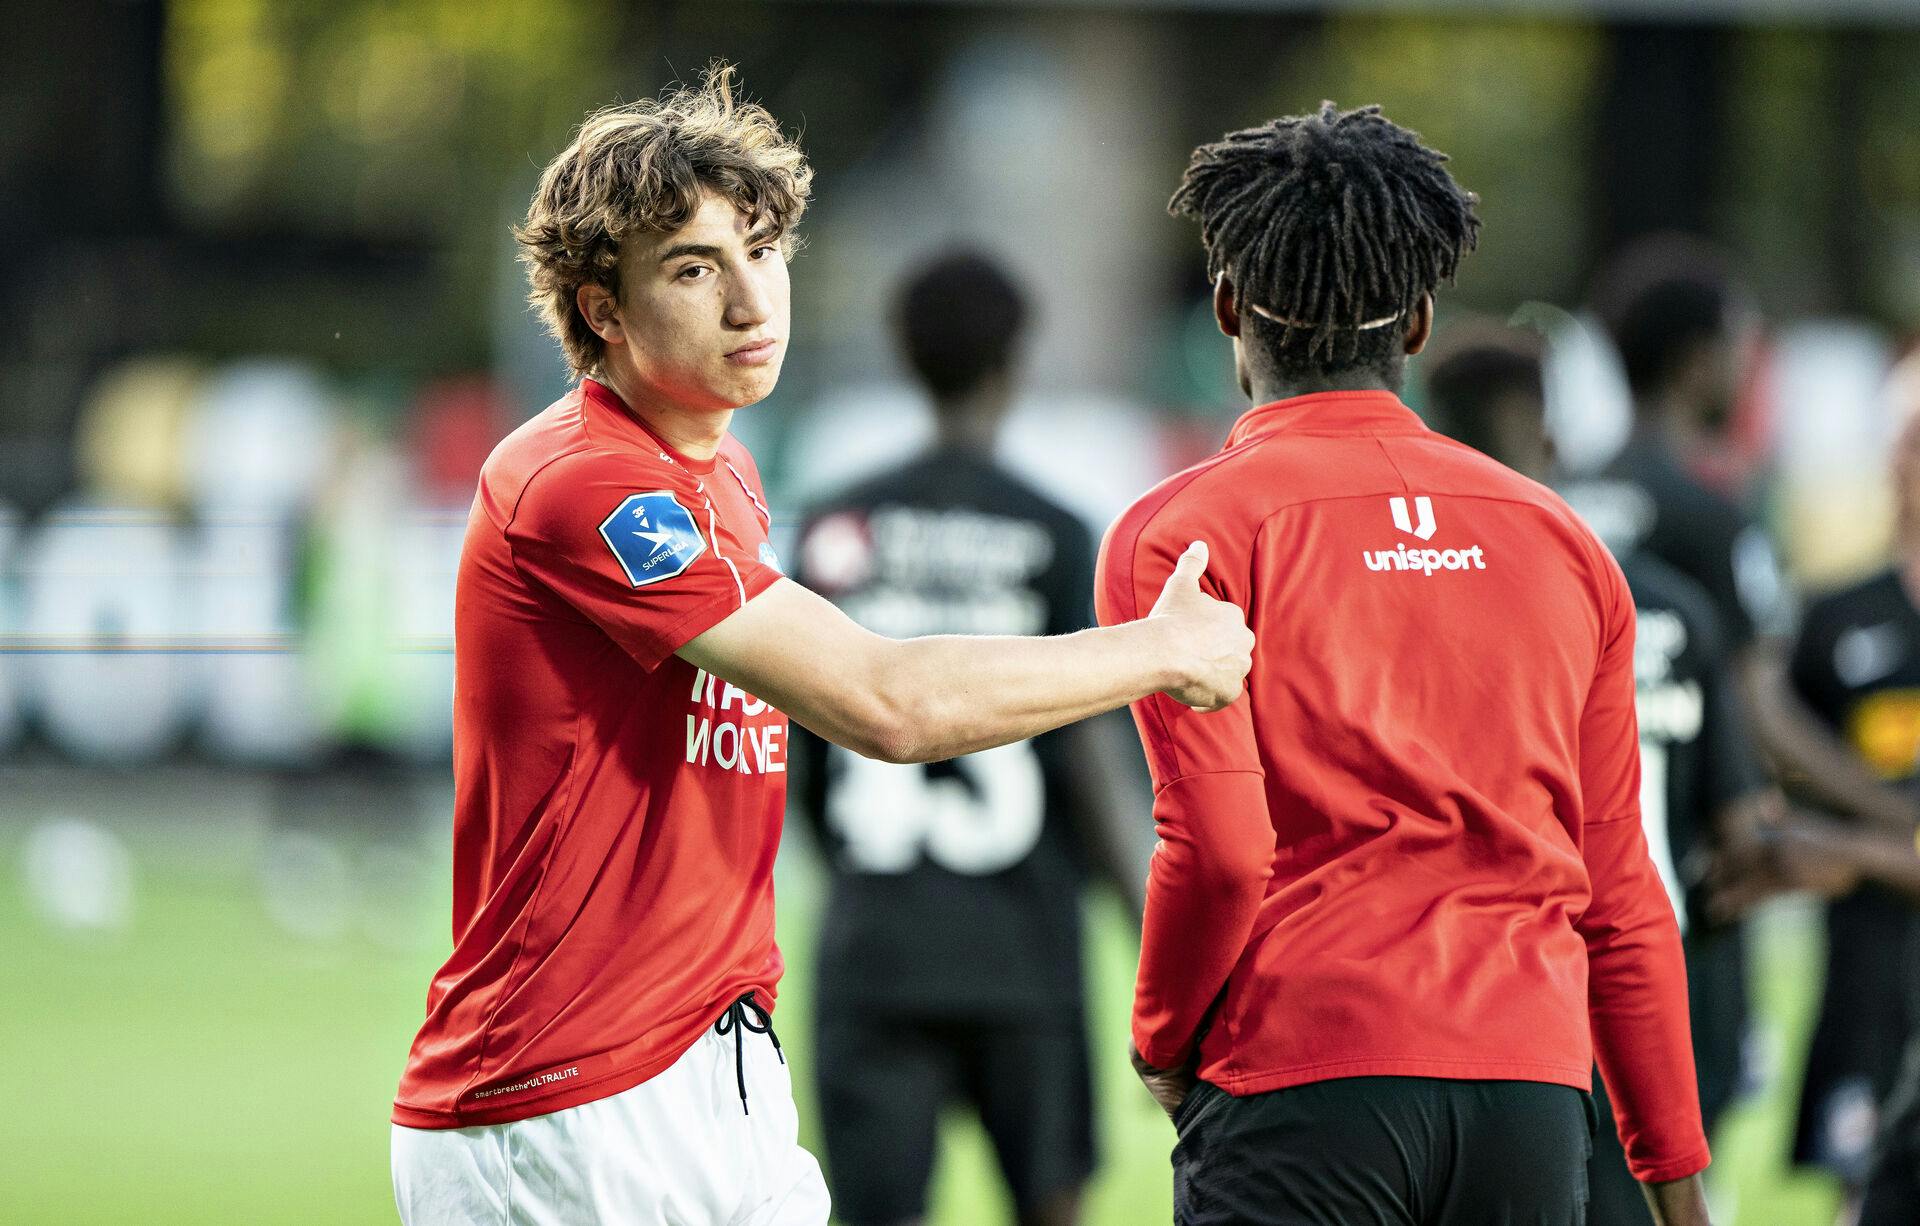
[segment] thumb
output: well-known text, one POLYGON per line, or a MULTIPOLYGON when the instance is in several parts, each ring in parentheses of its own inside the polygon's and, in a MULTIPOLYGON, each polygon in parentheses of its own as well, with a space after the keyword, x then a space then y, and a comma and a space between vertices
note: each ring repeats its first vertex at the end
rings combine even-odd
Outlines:
POLYGON ((1209 556, 1208 547, 1204 541, 1195 540, 1191 543, 1179 558, 1169 583, 1185 582, 1197 586, 1207 567, 1209 556))

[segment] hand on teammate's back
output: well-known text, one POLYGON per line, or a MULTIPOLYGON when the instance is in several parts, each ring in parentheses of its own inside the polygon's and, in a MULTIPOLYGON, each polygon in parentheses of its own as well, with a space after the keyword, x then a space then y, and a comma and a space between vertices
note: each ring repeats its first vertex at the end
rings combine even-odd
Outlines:
POLYGON ((1254 636, 1246 625, 1244 612, 1236 606, 1210 597, 1198 586, 1207 566, 1208 552, 1205 542, 1195 541, 1183 552, 1148 617, 1165 621, 1170 652, 1187 680, 1162 691, 1183 704, 1201 711, 1214 711, 1226 707, 1238 697, 1250 667, 1254 636))

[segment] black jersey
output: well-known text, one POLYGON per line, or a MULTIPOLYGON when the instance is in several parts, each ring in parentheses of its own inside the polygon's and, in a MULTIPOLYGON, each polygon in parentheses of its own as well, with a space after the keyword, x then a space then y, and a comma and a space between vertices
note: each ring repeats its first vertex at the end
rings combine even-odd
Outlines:
MULTIPOLYGON (((832 889, 822 936, 820 979, 823 1002, 945 1016, 1003 1014, 1058 1008, 1081 993, 1080 890, 1086 874, 1066 756, 1070 733, 1057 732, 938 764, 896 765, 867 760, 795 729, 793 753, 801 776, 801 802, 832 857, 832 889)), ((1027 635, 1067 633, 1092 625, 1093 539, 1084 523, 978 453, 941 448, 858 486, 810 512, 801 528, 796 579, 831 599, 856 621, 891 638, 946 633, 1027 635)))
POLYGON ((1784 636, 1793 630, 1792 602, 1772 544, 1760 526, 1743 509, 1694 478, 1648 431, 1637 431, 1599 475, 1571 483, 1561 492, 1618 556, 1646 552, 1658 558, 1702 587, 1713 603, 1730 654, 1737 654, 1758 635, 1784 636))
POLYGON ((1704 926, 1704 899, 1699 888, 1715 816, 1736 799, 1763 787, 1763 776, 1730 686, 1727 650, 1714 608, 1701 587, 1658 559, 1643 553, 1627 556, 1621 563, 1636 606, 1635 670, 1642 771, 1641 804, 1650 847, 1685 932, 1704 926))
MULTIPOLYGON (((1795 1143, 1795 1159, 1830 1167, 1850 1180, 1859 1178, 1866 1158, 1865 1131, 1859 1125, 1892 1086, 1902 1047, 1916 1029, 1914 990, 1920 978, 1913 959, 1915 926, 1911 904, 1890 891, 1869 885, 1827 905, 1827 972, 1821 1010, 1809 1048, 1795 1143)), ((1790 681, 1799 698, 1892 787, 1920 788, 1920 616, 1897 574, 1889 570, 1810 604, 1790 662, 1790 681)))
MULTIPOLYGON (((1635 682, 1641 753, 1641 810, 1650 851, 1685 934, 1691 1029, 1703 1119, 1709 1130, 1739 1092, 1748 1013, 1743 986, 1747 962, 1740 932, 1709 922, 1702 885, 1717 813, 1764 782, 1730 686, 1726 644, 1712 603, 1701 586, 1644 551, 1620 559, 1636 607, 1635 682)), ((1606 1109, 1605 1089, 1596 1076, 1594 1091, 1603 1123, 1588 1164, 1591 1220, 1623 1226, 1652 1223, 1606 1109)))
POLYGON ((1718 817, 1731 802, 1763 786, 1761 771, 1731 687, 1727 649, 1712 602, 1699 585, 1647 553, 1625 557, 1622 563, 1636 606, 1635 668, 1642 769, 1641 804, 1650 850, 1669 892, 1685 936, 1691 1028, 1703 1119, 1709 1130, 1738 1095, 1743 1082, 1743 1055, 1749 1020, 1746 945, 1740 927, 1712 924, 1706 913, 1702 884, 1718 817))
POLYGON ((1790 678, 1801 700, 1839 734, 1880 777, 1898 786, 1920 782, 1920 616, 1897 574, 1889 569, 1865 581, 1815 601, 1809 606, 1792 656, 1790 678))

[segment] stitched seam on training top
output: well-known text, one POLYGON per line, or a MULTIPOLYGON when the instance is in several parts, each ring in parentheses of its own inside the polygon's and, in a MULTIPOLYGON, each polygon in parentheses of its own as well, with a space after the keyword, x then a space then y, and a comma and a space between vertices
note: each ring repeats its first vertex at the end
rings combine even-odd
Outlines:
POLYGON ((706 500, 706 508, 709 518, 709 533, 715 554, 728 568, 734 580, 739 599, 740 607, 744 607, 746 600, 744 588, 739 571, 732 561, 726 557, 720 545, 715 508, 710 497, 706 500))
POLYGON ((772 523, 772 516, 770 510, 761 500, 737 469, 731 463, 723 457, 721 462, 725 465, 746 494, 751 502, 767 521, 769 528, 772 523))
POLYGON ((492 1029, 506 1001, 512 997, 522 961, 526 953, 530 931, 559 842, 564 834, 572 802, 579 754, 581 714, 576 708, 570 731, 570 749, 565 780, 564 801, 552 811, 564 815, 556 826, 541 864, 540 874, 519 925, 521 929, 515 953, 501 991, 488 1012, 473 1070, 466 1082, 453 1100, 453 1110, 457 1112, 461 1102, 478 1083, 485 1068, 492 1029))

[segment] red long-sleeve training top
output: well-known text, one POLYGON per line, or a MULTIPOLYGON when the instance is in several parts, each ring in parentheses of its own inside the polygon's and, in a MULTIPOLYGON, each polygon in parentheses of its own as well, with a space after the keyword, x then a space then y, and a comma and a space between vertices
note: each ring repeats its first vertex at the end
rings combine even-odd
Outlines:
POLYGON ((1641 832, 1633 667, 1634 608, 1617 565, 1557 496, 1464 446, 1431 432, 1390 393, 1343 391, 1258 406, 1239 420, 1222 453, 1160 484, 1117 521, 1103 546, 1098 599, 1103 624, 1145 615, 1181 551, 1196 538, 1211 546, 1206 588, 1243 608, 1258 639, 1246 696, 1224 711, 1202 715, 1158 695, 1133 708, 1153 772, 1157 829, 1133 1022, 1135 1042, 1150 1064, 1178 1067, 1198 1050, 1199 1076, 1236 1095, 1366 1074, 1537 1081, 1586 1089, 1595 1053, 1611 1093, 1632 1172, 1643 1181, 1678 1179, 1707 1165, 1690 1044, 1684 967, 1677 925, 1641 832))

